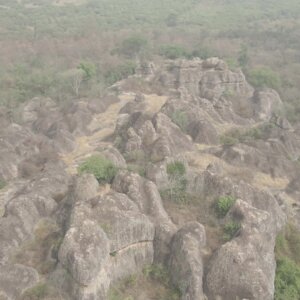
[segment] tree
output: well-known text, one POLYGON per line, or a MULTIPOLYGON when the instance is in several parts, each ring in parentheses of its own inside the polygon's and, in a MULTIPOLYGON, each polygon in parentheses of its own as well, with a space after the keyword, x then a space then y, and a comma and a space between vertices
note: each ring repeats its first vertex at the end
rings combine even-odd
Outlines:
POLYGON ((254 87, 259 88, 267 87, 275 89, 279 89, 281 84, 280 78, 277 73, 268 68, 262 67, 264 68, 256 68, 252 70, 248 73, 248 79, 249 81, 254 87))
POLYGON ((133 36, 124 40, 118 50, 119 53, 125 55, 126 57, 133 58, 142 53, 146 48, 148 44, 148 41, 142 37, 138 36, 133 36))
POLYGON ((169 59, 177 59, 183 57, 188 57, 189 55, 187 51, 187 50, 180 46, 176 45, 167 45, 162 47, 161 46, 160 53, 161 55, 169 59))
POLYGON ((77 68, 78 69, 83 71, 84 73, 84 79, 87 80, 91 79, 96 73, 96 67, 93 63, 87 62, 81 62, 77 68))
POLYGON ((246 67, 249 62, 249 58, 248 49, 246 45, 242 45, 240 49, 239 54, 238 61, 241 67, 244 68, 246 67))
POLYGON ((175 27, 178 23, 178 16, 176 14, 172 13, 170 14, 169 14, 165 21, 167 26, 171 27, 175 27))
POLYGON ((79 95, 79 91, 85 76, 85 72, 81 69, 77 69, 71 69, 67 71, 62 74, 62 79, 69 87, 75 95, 77 98, 79 95))

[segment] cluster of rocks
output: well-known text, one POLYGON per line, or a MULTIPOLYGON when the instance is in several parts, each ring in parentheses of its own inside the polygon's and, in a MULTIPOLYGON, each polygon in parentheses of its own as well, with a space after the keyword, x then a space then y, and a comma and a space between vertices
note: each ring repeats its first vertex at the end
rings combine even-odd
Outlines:
POLYGON ((300 135, 278 112, 282 103, 277 93, 270 89, 255 91, 247 82, 242 72, 229 70, 225 62, 217 58, 211 58, 203 61, 199 59, 191 60, 168 61, 159 68, 152 65, 138 72, 140 77, 164 87, 169 98, 159 112, 152 114, 145 110, 145 97, 140 93, 121 109, 113 136, 114 144, 98 151, 120 168, 110 186, 101 187, 93 175, 70 176, 58 154, 70 151, 75 147, 75 137, 92 134, 88 128, 94 114, 105 112, 107 107, 118 100, 117 96, 107 96, 99 101, 89 99, 78 101, 62 108, 50 99, 35 99, 23 105, 20 115, 20 124, 13 123, 2 114, 0 136, 0 179, 9 183, 0 193, 0 299, 22 299, 28 290, 41 282, 46 282, 65 299, 91 300, 96 299, 108 299, 108 290, 116 282, 141 271, 149 264, 163 264, 169 271, 172 284, 180 289, 182 300, 274 299, 275 260, 274 249, 276 236, 285 224, 289 204, 284 199, 294 199, 292 206, 295 216, 299 215, 297 197, 300 192, 298 182, 299 167, 295 162, 300 156, 300 135), (228 195, 238 199, 225 218, 238 220, 241 225, 238 233, 229 241, 223 243, 211 254, 208 248, 208 234, 204 220, 192 220, 180 226, 173 221, 164 207, 159 191, 168 185, 167 164, 179 160, 186 166, 188 191, 191 196, 207 202, 209 208, 219 196, 228 195), (285 177, 289 184, 283 189, 263 189, 229 176, 220 165, 208 163, 205 171, 189 165, 188 156, 192 152, 200 157, 208 154, 233 166, 246 168, 276 177, 285 177), (268 122, 273 124, 262 138, 233 145, 220 145, 220 136, 232 128, 252 128, 263 122, 268 122), (132 161, 146 169, 144 177, 127 169, 127 163, 132 161), (47 263, 48 269, 34 256, 36 248, 44 251, 42 258, 47 263), (199 150, 196 144, 206 144, 204 150, 199 150))

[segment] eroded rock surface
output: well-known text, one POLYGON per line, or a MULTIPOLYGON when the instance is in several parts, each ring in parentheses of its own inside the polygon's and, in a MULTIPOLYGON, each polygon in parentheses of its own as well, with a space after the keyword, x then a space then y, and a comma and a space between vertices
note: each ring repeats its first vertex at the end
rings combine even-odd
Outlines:
POLYGON ((209 297, 215 298, 219 296, 223 299, 232 299, 237 297, 239 299, 273 299, 274 295, 274 277, 276 265, 273 252, 274 251, 276 235, 277 233, 276 228, 272 225, 271 218, 269 213, 252 207, 242 200, 238 200, 233 208, 231 213, 241 220, 241 228, 237 237, 223 245, 217 252, 211 260, 206 278, 206 283, 209 297))
MULTIPOLYGON (((46 284, 54 294, 48 299, 58 299, 59 295, 64 299, 93 300, 107 300, 109 289, 120 280, 141 272, 146 267, 154 263, 164 265, 170 275, 171 284, 180 290, 182 300, 228 300, 237 299, 270 300, 274 298, 275 259, 274 250, 276 236, 286 222, 286 213, 295 218, 299 215, 299 167, 300 145, 299 130, 279 115, 282 102, 277 92, 270 89, 255 91, 247 82, 243 72, 230 70, 224 61, 217 58, 167 61, 158 66, 151 64, 139 68, 137 75, 116 84, 100 99, 81 99, 63 108, 49 98, 35 98, 25 103, 19 113, 20 124, 13 123, 13 117, 0 109, 0 180, 7 184, 0 191, 0 299, 22 299, 22 295, 39 284, 46 284), (76 174, 77 166, 85 159, 95 153, 101 154, 119 169, 111 184, 100 184, 92 174, 76 174), (169 163, 180 162, 185 168, 185 195, 187 202, 177 203, 163 197, 166 189, 170 188, 169 163), (218 219, 213 210, 215 200, 222 196, 230 196, 238 200, 224 219, 218 219), (215 233, 228 221, 240 222, 241 227, 227 243, 215 233), (238 142, 221 144, 223 135, 235 129, 259 133, 246 138, 239 138, 238 142), (136 78, 144 81, 148 93, 137 90, 128 92, 128 86, 133 86, 136 78), (164 91, 157 96, 158 87, 164 91)), ((140 300, 146 294, 141 291, 140 300)))

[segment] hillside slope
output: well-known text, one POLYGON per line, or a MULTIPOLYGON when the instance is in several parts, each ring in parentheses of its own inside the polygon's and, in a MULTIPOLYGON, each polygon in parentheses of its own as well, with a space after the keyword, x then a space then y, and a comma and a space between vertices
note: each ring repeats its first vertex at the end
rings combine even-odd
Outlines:
POLYGON ((142 300, 159 299, 225 300, 240 299, 273 300, 276 265, 274 250, 277 236, 287 222, 292 222, 300 231, 300 187, 299 182, 300 132, 279 114, 282 102, 277 92, 271 89, 254 89, 246 80, 241 70, 231 70, 224 61, 215 57, 206 59, 164 61, 162 65, 142 64, 134 75, 109 87, 101 99, 81 99, 62 109, 49 98, 34 98, 20 106, 19 124, 13 123, 3 107, 1 113, 0 144, 0 181, 7 184, 0 191, 0 299, 138 299, 142 300), (82 167, 91 160, 86 169, 82 167))

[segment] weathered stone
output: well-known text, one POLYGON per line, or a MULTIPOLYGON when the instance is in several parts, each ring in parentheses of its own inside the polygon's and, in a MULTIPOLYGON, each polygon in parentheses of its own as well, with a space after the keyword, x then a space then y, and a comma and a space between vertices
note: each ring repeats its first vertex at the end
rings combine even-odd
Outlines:
POLYGON ((32 268, 27 267, 20 265, 1 265, 0 272, 0 299, 11 300, 20 299, 20 295, 27 289, 32 287, 38 283, 39 277, 38 272, 32 268))
POLYGON ((242 225, 239 236, 223 245, 212 258, 206 278, 206 284, 209 297, 214 298, 220 297, 225 300, 230 300, 238 297, 238 299, 261 299, 272 300, 274 293, 274 281, 276 264, 274 254, 274 248, 277 231, 270 221, 271 217, 270 213, 255 208, 242 200, 238 200, 232 210, 232 214, 237 216, 241 221, 242 225))
POLYGON ((88 286, 96 277, 109 257, 109 242, 103 230, 94 221, 85 219, 82 223, 80 227, 71 227, 66 234, 59 251, 59 259, 61 263, 71 274, 75 281, 81 285, 88 286))
POLYGON ((253 98, 253 102, 255 106, 255 113, 258 120, 263 121, 269 121, 274 113, 275 113, 279 112, 282 108, 282 102, 279 95, 275 90, 270 89, 266 89, 262 91, 256 91, 254 94, 253 98))
POLYGON ((181 292, 181 299, 205 300, 206 298, 203 292, 203 280, 204 268, 202 260, 203 251, 206 245, 206 236, 204 227, 200 224, 196 222, 187 224, 176 233, 172 240, 171 249, 171 253, 169 261, 169 267, 172 281, 175 286, 178 286, 181 292))

